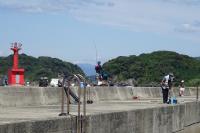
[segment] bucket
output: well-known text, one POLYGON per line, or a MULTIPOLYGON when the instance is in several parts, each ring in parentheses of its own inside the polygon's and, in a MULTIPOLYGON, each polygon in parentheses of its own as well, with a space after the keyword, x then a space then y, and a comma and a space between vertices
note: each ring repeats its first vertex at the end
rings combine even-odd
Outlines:
POLYGON ((176 97, 172 97, 169 99, 169 103, 172 104, 177 104, 177 100, 176 97))

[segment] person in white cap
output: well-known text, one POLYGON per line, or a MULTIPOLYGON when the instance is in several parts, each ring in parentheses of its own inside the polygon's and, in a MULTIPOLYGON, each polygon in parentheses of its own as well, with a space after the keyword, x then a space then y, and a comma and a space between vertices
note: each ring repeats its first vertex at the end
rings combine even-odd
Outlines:
POLYGON ((181 80, 181 82, 179 86, 179 96, 184 96, 185 87, 184 84, 184 80, 181 80))
POLYGON ((163 103, 168 103, 169 99, 169 91, 171 90, 173 81, 174 80, 174 76, 173 73, 169 73, 168 75, 164 76, 164 77, 161 82, 161 86, 163 95, 163 103))

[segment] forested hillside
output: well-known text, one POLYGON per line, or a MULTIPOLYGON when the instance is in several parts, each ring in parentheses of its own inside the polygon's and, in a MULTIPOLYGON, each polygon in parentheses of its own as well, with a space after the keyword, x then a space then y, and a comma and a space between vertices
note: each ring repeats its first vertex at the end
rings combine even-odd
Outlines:
MULTIPOLYGON (((58 76, 58 73, 64 73, 68 74, 73 73, 79 73, 84 75, 83 71, 78 66, 68 62, 66 62, 56 58, 46 57, 39 57, 37 58, 23 54, 22 53, 19 57, 19 67, 24 68, 25 70, 25 79, 30 81, 34 81, 39 79, 42 76, 46 76, 50 79, 58 76)), ((11 55, 7 57, 0 57, 0 75, 7 75, 8 69, 12 67, 12 55, 11 55)))
POLYGON ((200 78, 200 61, 196 58, 190 57, 186 55, 179 54, 175 52, 167 51, 158 51, 148 54, 142 54, 138 56, 132 55, 127 57, 125 56, 121 56, 111 60, 107 62, 103 65, 103 68, 111 74, 116 81, 118 81, 130 79, 134 79, 137 85, 150 85, 155 86, 153 85, 158 85, 164 75, 170 72, 173 72, 175 76, 176 82, 177 84, 180 80, 184 79, 185 80, 187 84, 192 80, 200 78))

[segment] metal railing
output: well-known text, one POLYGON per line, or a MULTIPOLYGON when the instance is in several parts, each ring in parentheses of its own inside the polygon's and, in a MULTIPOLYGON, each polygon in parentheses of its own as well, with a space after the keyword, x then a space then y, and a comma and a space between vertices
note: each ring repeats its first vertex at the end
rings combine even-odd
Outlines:
POLYGON ((75 75, 65 76, 64 75, 62 83, 61 100, 61 114, 60 112, 59 116, 65 116, 70 115, 70 91, 71 81, 77 81, 78 83, 78 113, 76 117, 77 123, 77 133, 86 133, 86 123, 85 125, 86 117, 86 80, 82 75, 78 74, 73 74, 75 75), (81 86, 82 88, 81 83, 82 81, 83 85, 83 112, 81 115, 81 86), (65 99, 64 92, 66 93, 67 103, 67 113, 65 113, 64 108, 65 99))

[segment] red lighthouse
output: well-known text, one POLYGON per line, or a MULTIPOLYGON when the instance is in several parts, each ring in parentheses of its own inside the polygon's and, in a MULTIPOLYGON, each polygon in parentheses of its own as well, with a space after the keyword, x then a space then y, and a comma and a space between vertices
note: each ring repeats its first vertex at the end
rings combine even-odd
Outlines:
POLYGON ((13 65, 12 70, 11 68, 8 72, 8 84, 11 85, 24 85, 24 69, 19 69, 18 66, 18 60, 19 56, 18 58, 19 54, 18 53, 21 49, 22 44, 16 42, 12 44, 11 49, 14 53, 13 58, 13 65))

